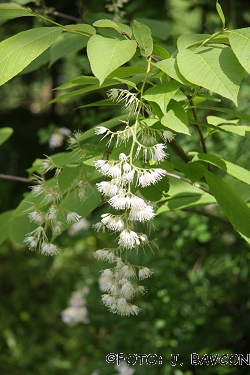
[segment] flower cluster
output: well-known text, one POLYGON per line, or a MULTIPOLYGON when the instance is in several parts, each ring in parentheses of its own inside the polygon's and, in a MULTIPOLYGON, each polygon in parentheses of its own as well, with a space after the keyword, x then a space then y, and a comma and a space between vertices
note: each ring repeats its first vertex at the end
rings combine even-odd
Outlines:
POLYGON ((121 258, 114 255, 114 252, 105 249, 95 251, 95 256, 97 259, 106 260, 117 263, 115 267, 103 270, 99 282, 101 291, 109 293, 102 295, 102 301, 109 311, 116 313, 122 316, 137 315, 140 310, 137 306, 129 302, 133 298, 138 295, 143 294, 147 291, 142 285, 138 285, 135 283, 135 279, 141 280, 149 277, 152 275, 152 271, 146 267, 134 266, 128 263, 124 263, 121 258))
POLYGON ((89 287, 82 288, 84 289, 74 291, 72 294, 69 304, 68 308, 62 311, 61 315, 62 317, 62 321, 67 324, 71 326, 73 326, 80 323, 88 324, 89 323, 88 312, 86 305, 86 301, 84 297, 89 293, 89 287))
MULTIPOLYGON (((63 195, 58 183, 58 177, 61 171, 53 162, 51 158, 47 158, 42 162, 41 167, 44 173, 55 169, 55 176, 53 180, 47 182, 38 176, 37 180, 37 184, 31 187, 33 196, 39 198, 41 207, 39 210, 32 202, 28 211, 29 220, 37 226, 35 229, 26 235, 24 242, 30 250, 34 250, 38 249, 43 255, 55 255, 61 250, 49 240, 48 231, 49 228, 51 234, 55 237, 61 234, 63 229, 65 228, 65 224, 72 224, 76 223, 80 220, 81 216, 76 212, 64 209, 59 205, 63 198, 63 195)), ((78 196, 81 201, 85 195, 85 182, 80 178, 73 183, 72 188, 77 188, 78 196)))
MULTIPOLYGON (((102 214, 100 222, 93 225, 94 229, 98 231, 111 231, 116 234, 117 248, 111 249, 100 249, 95 252, 95 256, 100 260, 117 264, 114 268, 105 269, 102 273, 101 277, 102 283, 102 290, 106 292, 102 297, 103 304, 112 312, 122 316, 137 315, 140 310, 138 307, 130 302, 134 297, 145 292, 145 287, 136 284, 133 279, 137 279, 141 280, 151 276, 153 272, 146 267, 135 266, 131 266, 128 260, 128 251, 135 249, 136 251, 141 247, 150 246, 150 242, 146 234, 136 231, 137 223, 149 223, 155 216, 153 204, 149 202, 138 192, 138 188, 143 188, 155 184, 165 176, 166 172, 161 168, 143 167, 132 161, 140 157, 143 163, 150 161, 155 164, 161 162, 166 157, 165 148, 165 144, 157 143, 155 133, 143 129, 140 133, 136 127, 129 127, 126 121, 126 128, 122 131, 113 132, 102 126, 96 127, 96 134, 103 135, 103 138, 109 135, 111 139, 117 137, 116 146, 132 137, 132 147, 129 155, 120 152, 118 160, 98 160, 93 164, 99 172, 105 177, 103 181, 97 183, 97 188, 109 205, 113 212, 102 214), (125 255, 126 262, 123 258, 123 251, 125 255), (138 272, 136 272, 136 267, 138 267, 138 272)), ((135 111, 137 105, 135 100, 135 111)), ((119 94, 121 99, 124 97, 119 94)))

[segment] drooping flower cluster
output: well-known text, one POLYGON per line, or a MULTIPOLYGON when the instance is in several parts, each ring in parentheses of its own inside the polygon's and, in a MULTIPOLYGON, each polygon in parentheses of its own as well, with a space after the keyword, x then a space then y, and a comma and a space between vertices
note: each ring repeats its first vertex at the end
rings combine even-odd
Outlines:
POLYGON ((89 323, 88 312, 86 305, 86 299, 84 298, 89 292, 89 288, 87 287, 82 288, 84 289, 74 291, 72 294, 69 304, 69 306, 64 310, 63 310, 61 314, 63 322, 71 326, 73 326, 80 323, 88 324, 89 323))
MULTIPOLYGON (((42 163, 42 169, 44 173, 55 169, 55 176, 53 180, 48 182, 41 178, 37 178, 37 184, 31 187, 33 196, 39 198, 41 202, 40 204, 41 208, 39 209, 31 202, 28 211, 28 216, 31 222, 37 225, 35 229, 26 235, 24 242, 30 250, 34 250, 38 249, 44 255, 56 255, 60 250, 55 244, 51 243, 48 234, 48 228, 51 234, 55 237, 61 234, 64 226, 64 221, 67 224, 73 224, 78 222, 81 217, 78 213, 61 208, 59 204, 63 200, 63 195, 58 183, 58 177, 61 171, 61 169, 55 166, 51 158, 46 158, 42 163)), ((74 182, 72 188, 76 188, 80 199, 82 199, 85 195, 85 182, 80 178, 74 182)))
POLYGON ((116 136, 116 145, 127 141, 131 136, 133 145, 128 156, 121 152, 118 160, 97 160, 94 164, 97 170, 104 176, 104 180, 96 184, 99 191, 110 206, 112 213, 101 214, 101 221, 93 225, 94 229, 98 231, 110 231, 116 234, 117 248, 111 249, 100 249, 95 252, 95 256, 100 260, 116 264, 114 268, 104 270, 101 275, 102 285, 102 290, 107 292, 102 297, 104 305, 112 312, 124 316, 137 315, 140 309, 129 301, 136 296, 145 293, 145 287, 136 284, 136 280, 141 280, 151 276, 153 272, 146 267, 131 265, 128 261, 128 251, 135 249, 137 252, 140 247, 151 246, 147 234, 138 232, 136 228, 138 223, 149 223, 155 216, 153 204, 145 199, 138 190, 156 183, 167 174, 162 168, 144 167, 138 163, 134 163, 134 159, 140 158, 143 164, 151 160, 152 163, 159 163, 166 157, 165 144, 157 143, 155 131, 141 130, 138 134, 138 128, 129 127, 127 121, 124 131, 113 132, 102 126, 96 128, 96 134, 102 134, 103 138, 109 135, 112 140, 116 136))

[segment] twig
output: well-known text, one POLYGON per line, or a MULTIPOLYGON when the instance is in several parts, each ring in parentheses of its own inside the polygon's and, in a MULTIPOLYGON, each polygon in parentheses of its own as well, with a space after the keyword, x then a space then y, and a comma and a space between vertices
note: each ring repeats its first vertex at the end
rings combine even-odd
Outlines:
POLYGON ((74 17, 75 16, 71 16, 57 11, 52 11, 47 13, 56 17, 60 17, 66 19, 79 23, 82 23, 83 21, 82 19, 74 17))
POLYGON ((216 220, 223 223, 224 224, 232 226, 231 225, 231 223, 227 220, 213 215, 205 212, 204 211, 200 211, 190 208, 183 208, 182 211, 190 212, 193 213, 204 216, 208 217, 208 218, 216 220))
POLYGON ((170 146, 176 155, 180 157, 183 161, 188 162, 191 160, 185 153, 183 149, 179 146, 178 145, 175 140, 173 140, 167 144, 169 145, 167 146, 170 146))
POLYGON ((10 175, 0 174, 0 178, 2 179, 6 179, 11 180, 18 181, 26 183, 38 183, 34 180, 31 180, 27 178, 15 176, 10 175))
POLYGON ((198 188, 211 195, 213 194, 208 190, 204 188, 200 185, 195 183, 193 183, 187 179, 175 174, 168 172, 166 172, 166 176, 172 177, 183 181, 193 186, 198 188))

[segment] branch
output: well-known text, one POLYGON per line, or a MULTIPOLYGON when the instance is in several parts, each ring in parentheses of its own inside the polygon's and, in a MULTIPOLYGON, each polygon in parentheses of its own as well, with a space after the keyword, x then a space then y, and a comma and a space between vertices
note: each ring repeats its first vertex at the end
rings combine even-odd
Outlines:
POLYGON ((0 173, 0 178, 3 179, 18 181, 26 183, 36 183, 36 181, 34 180, 29 180, 31 179, 16 176, 1 174, 0 173))
POLYGON ((184 211, 194 213, 200 215, 205 216, 211 219, 216 220, 224 224, 232 226, 231 225, 231 223, 226 219, 221 218, 205 212, 204 211, 200 211, 190 208, 185 208, 181 210, 184 211))
POLYGON ((191 160, 186 154, 183 149, 179 146, 178 145, 175 140, 173 140, 167 144, 169 145, 167 146, 170 146, 176 155, 180 157, 183 161, 188 162, 191 160))
POLYGON ((172 177, 183 181, 202 190, 207 193, 211 195, 213 194, 208 190, 207 190, 200 185, 195 183, 193 183, 187 179, 175 174, 168 172, 166 172, 166 176, 172 177))

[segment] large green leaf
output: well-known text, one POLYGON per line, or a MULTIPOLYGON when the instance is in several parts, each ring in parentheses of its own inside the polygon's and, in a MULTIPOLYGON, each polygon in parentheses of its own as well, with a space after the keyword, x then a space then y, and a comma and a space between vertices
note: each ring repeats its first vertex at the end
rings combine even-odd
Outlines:
POLYGON ((81 165, 71 165, 73 166, 63 168, 63 169, 59 175, 58 178, 58 184, 61 192, 64 193, 71 187, 72 187, 72 184, 74 181, 80 174, 83 169, 83 166, 81 165))
POLYGON ((89 39, 87 46, 87 52, 93 74, 98 78, 101 85, 104 81, 104 80, 109 74, 132 58, 136 51, 137 43, 133 40, 123 40, 108 38, 103 37, 99 35, 94 35, 89 39))
POLYGON ((140 48, 140 51, 143 56, 148 57, 152 54, 153 50, 153 41, 150 28, 144 24, 135 20, 134 19, 133 33, 136 40, 140 48))
POLYGON ((186 80, 180 72, 178 67, 176 59, 172 57, 168 58, 153 64, 155 66, 165 73, 170 77, 174 79, 182 84, 187 85, 192 85, 191 83, 186 80))
POLYGON ((245 28, 243 29, 237 29, 230 32, 229 36, 229 40, 232 48, 239 61, 248 73, 250 73, 250 57, 249 53, 250 47, 250 28, 245 28))
POLYGON ((15 211, 13 210, 9 210, 11 211, 7 211, 1 214, 0 215, 0 228, 1 226, 0 235, 0 245, 8 238, 9 234, 9 227, 13 212, 15 211))
POLYGON ((13 129, 9 127, 5 127, 0 129, 0 145, 2 145, 13 133, 13 129))
POLYGON ((246 183, 250 186, 250 171, 226 160, 218 157, 218 156, 210 154, 204 153, 191 153, 189 154, 194 155, 193 161, 198 160, 207 162, 214 165, 219 168, 241 181, 246 183))
POLYGON ((239 112, 228 108, 216 107, 207 106, 199 104, 195 107, 200 108, 207 109, 211 111, 216 111, 220 112, 227 113, 242 120, 248 122, 246 123, 250 123, 250 116, 247 114, 243 112, 239 112))
POLYGON ((241 136, 245 136, 246 131, 250 131, 250 127, 246 126, 240 126, 238 125, 239 119, 234 120, 230 120, 224 119, 220 117, 212 116, 207 116, 207 123, 213 125, 213 130, 215 126, 219 132, 221 129, 231 133, 236 134, 241 136))
POLYGON ((166 40, 169 36, 170 35, 172 26, 171 26, 170 22, 166 21, 159 20, 150 18, 138 18, 137 16, 137 21, 138 21, 148 26, 150 29, 153 35, 162 40, 166 40))
POLYGON ((185 163, 181 161, 177 160, 173 160, 173 162, 172 163, 175 168, 182 172, 190 179, 192 183, 194 183, 199 180, 204 176, 205 166, 198 162, 191 162, 185 163))
POLYGON ((176 101, 172 99, 169 104, 167 108, 167 113, 162 117, 161 122, 164 126, 175 131, 175 132, 190 135, 188 127, 188 120, 187 115, 185 111, 181 105, 176 101))
POLYGON ((209 204, 216 203, 215 198, 210 194, 204 191, 197 186, 195 186, 183 180, 172 177, 168 177, 170 187, 167 193, 169 197, 166 199, 165 197, 161 200, 166 202, 157 210, 157 214, 167 211, 178 210, 185 208, 197 206, 201 206, 209 204))
POLYGON ((171 82, 165 83, 160 84, 146 90, 143 96, 143 99, 145 99, 150 102, 154 102, 158 104, 164 114, 166 114, 167 107, 170 101, 174 96, 178 90, 180 86, 180 83, 176 81, 172 80, 171 82))
POLYGON ((122 30, 120 26, 118 24, 111 20, 107 19, 100 19, 93 23, 93 24, 95 27, 106 28, 112 28, 116 30, 120 33, 122 32, 122 30))
POLYGON ((20 33, 7 39, 0 43, 0 86, 6 82, 23 70, 32 61, 48 48, 62 32, 62 29, 55 27, 45 27, 28 30, 20 33))
POLYGON ((206 179, 209 186, 210 190, 216 199, 218 203, 233 226, 236 230, 246 238, 250 239, 250 209, 247 205, 235 191, 231 187, 218 177, 212 173, 206 170, 205 175, 206 179))
POLYGON ((0 4, 0 25, 8 20, 13 19, 18 17, 27 16, 32 16, 34 15, 30 9, 29 9, 13 3, 2 3, 4 4, 0 4))
POLYGON ((240 85, 244 72, 244 70, 238 61, 230 46, 210 44, 209 46, 200 47, 193 51, 186 49, 180 51, 177 56, 177 61, 181 74, 190 82, 203 87, 231 100, 237 105, 237 98, 240 85))
POLYGON ((96 33, 96 29, 90 25, 86 24, 74 24, 72 25, 66 25, 65 27, 70 30, 80 32, 86 34, 90 35, 89 36, 97 34, 96 33))
POLYGON ((60 35, 50 49, 50 66, 56 62, 58 60, 63 57, 70 55, 70 54, 78 51, 86 47, 88 42, 89 38, 80 35, 67 33, 62 33, 64 34, 60 35))

